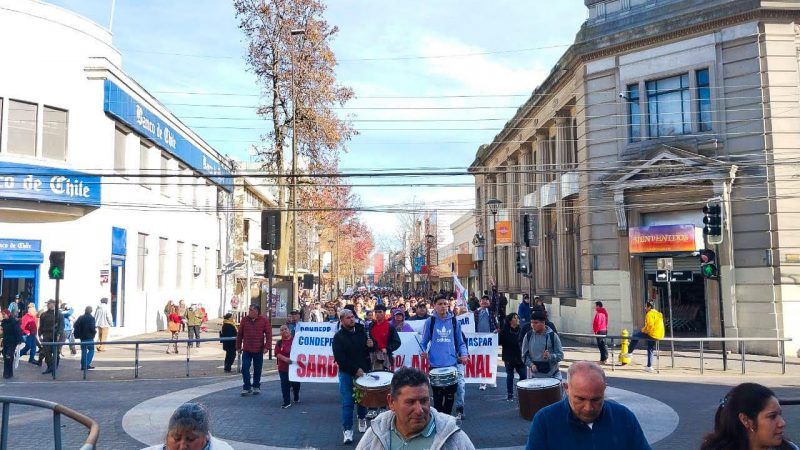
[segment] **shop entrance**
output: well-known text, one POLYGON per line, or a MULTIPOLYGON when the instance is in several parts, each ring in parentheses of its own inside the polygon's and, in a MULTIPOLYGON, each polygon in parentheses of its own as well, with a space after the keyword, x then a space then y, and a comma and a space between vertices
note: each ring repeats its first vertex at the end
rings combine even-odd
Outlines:
POLYGON ((110 307, 113 320, 115 327, 124 325, 125 282, 125 259, 112 258, 111 270, 109 283, 111 296, 110 307))
MULTIPOLYGON (((699 260, 695 257, 673 257, 673 271, 692 272, 685 281, 672 282, 672 303, 673 329, 676 336, 688 337, 699 336, 708 336, 707 318, 708 314, 708 305, 705 294, 705 279, 699 271, 699 260)), ((653 301, 656 307, 664 316, 667 336, 669 333, 669 312, 668 289, 667 282, 656 282, 657 258, 644 258, 645 294, 645 300, 653 301)))
POLYGON ((0 287, 0 305, 4 308, 8 308, 9 304, 16 301, 17 294, 28 303, 32 302, 36 304, 37 293, 36 291, 38 266, 8 265, 0 265, 0 269, 3 275, 2 280, 2 287, 0 287))

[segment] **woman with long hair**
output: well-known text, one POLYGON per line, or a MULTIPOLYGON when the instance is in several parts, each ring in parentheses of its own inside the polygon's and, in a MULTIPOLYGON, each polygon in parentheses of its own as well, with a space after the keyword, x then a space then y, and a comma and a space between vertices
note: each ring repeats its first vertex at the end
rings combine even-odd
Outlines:
POLYGON ((774 394, 769 388, 755 383, 743 383, 730 390, 720 403, 715 416, 714 431, 706 435, 701 446, 701 450, 798 450, 797 446, 787 440, 784 435, 785 425, 780 405, 774 394))
POLYGON ((181 322, 182 320, 178 313, 178 306, 173 305, 167 317, 168 330, 170 331, 171 335, 171 340, 175 342, 167 345, 166 353, 169 354, 170 352, 170 347, 172 347, 175 354, 178 354, 178 350, 177 341, 179 338, 179 333, 181 326, 181 322))

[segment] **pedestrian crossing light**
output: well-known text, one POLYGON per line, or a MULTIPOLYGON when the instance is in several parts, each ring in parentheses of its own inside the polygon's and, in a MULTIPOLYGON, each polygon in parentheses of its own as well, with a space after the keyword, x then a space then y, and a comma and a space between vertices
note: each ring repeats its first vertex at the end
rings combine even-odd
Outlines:
POLYGON ((65 252, 61 251, 52 251, 49 256, 50 262, 50 266, 48 271, 49 279, 60 280, 64 279, 65 252))
POLYGON ((703 209, 704 216, 703 221, 705 225, 703 229, 703 234, 709 244, 721 244, 723 240, 723 225, 722 204, 718 199, 714 199, 707 202, 703 209))
POLYGON ((517 273, 522 274, 526 274, 529 272, 528 265, 528 257, 527 252, 523 250, 519 250, 516 254, 516 268, 517 273))
POLYGON ((716 263, 716 253, 712 250, 705 249, 700 251, 701 273, 706 278, 710 278, 714 279, 718 277, 718 269, 716 263))

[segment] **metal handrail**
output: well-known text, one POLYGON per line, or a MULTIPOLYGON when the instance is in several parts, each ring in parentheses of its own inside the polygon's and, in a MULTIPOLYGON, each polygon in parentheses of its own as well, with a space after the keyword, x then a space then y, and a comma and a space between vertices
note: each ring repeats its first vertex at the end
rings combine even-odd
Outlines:
MULTIPOLYGON (((186 359, 186 377, 190 377, 190 354, 189 349, 192 343, 211 342, 218 342, 235 341, 237 337, 219 337, 215 338, 185 339, 162 339, 103 341, 101 345, 135 345, 134 369, 134 378, 138 378, 139 374, 139 345, 162 344, 187 344, 186 359)), ((100 345, 100 342, 83 342, 77 341, 73 343, 63 342, 40 342, 39 344, 43 346, 56 346, 73 345, 82 347, 89 346, 100 345)), ((241 371, 241 357, 237 352, 237 372, 241 371)), ((83 374, 83 379, 86 380, 88 372, 88 365, 84 365, 82 370, 83 374)), ((57 364, 54 364, 52 374, 54 381, 57 377, 57 364)), ((57 352, 52 351, 53 355, 57 352)))
POLYGON ((49 409, 53 411, 53 418, 55 450, 62 450, 61 421, 61 414, 88 428, 88 435, 85 442, 80 448, 80 450, 95 450, 99 435, 99 427, 98 423, 89 417, 58 403, 32 398, 9 396, 0 396, 0 403, 2 403, 2 422, 0 430, 0 450, 8 450, 9 423, 11 404, 23 405, 49 409))
MULTIPOLYGON (((781 365, 781 374, 786 375, 786 355, 785 346, 786 342, 791 342, 793 338, 739 337, 725 337, 727 338, 716 337, 674 338, 665 337, 661 339, 649 339, 645 337, 636 339, 656 341, 656 348, 657 372, 660 372, 660 342, 695 342, 699 343, 700 360, 700 373, 704 375, 704 343, 709 342, 734 342, 738 343, 740 348, 741 370, 742 375, 746 373, 746 342, 779 342, 781 365)), ((592 334, 584 333, 570 333, 560 332, 559 336, 587 338, 602 338, 615 340, 632 339, 632 336, 592 334)), ((612 366, 612 371, 615 371, 613 346, 609 352, 611 356, 612 366)), ((671 367, 675 369, 675 360, 674 353, 671 351, 671 367)))

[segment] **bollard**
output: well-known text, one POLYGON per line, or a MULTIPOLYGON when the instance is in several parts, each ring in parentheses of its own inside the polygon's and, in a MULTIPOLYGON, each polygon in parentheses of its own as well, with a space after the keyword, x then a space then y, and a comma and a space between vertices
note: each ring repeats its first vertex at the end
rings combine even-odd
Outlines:
POLYGON ((190 378, 190 352, 191 342, 187 342, 186 357, 186 376, 190 378))
POLYGON ((139 372, 139 343, 135 343, 135 352, 134 373, 135 379, 138 378, 139 372))

